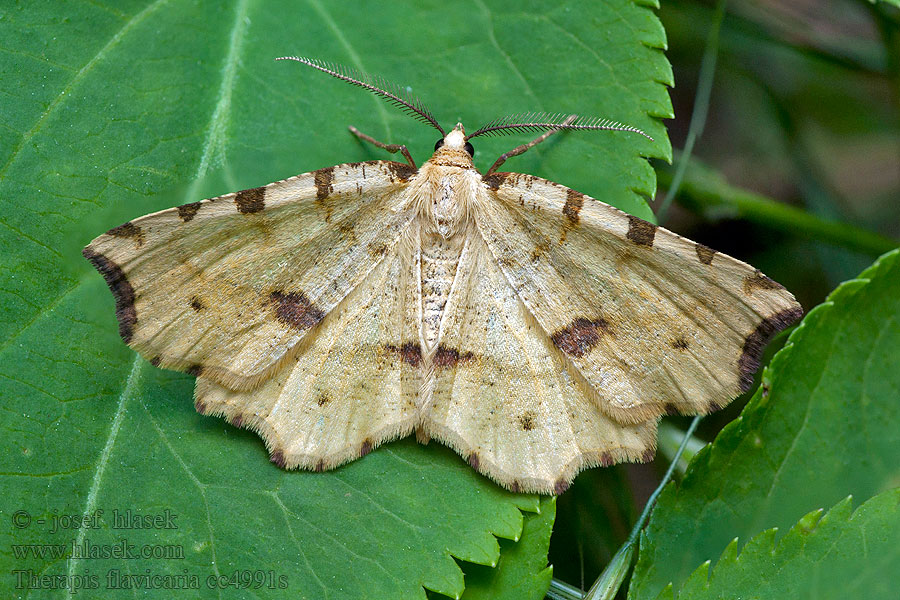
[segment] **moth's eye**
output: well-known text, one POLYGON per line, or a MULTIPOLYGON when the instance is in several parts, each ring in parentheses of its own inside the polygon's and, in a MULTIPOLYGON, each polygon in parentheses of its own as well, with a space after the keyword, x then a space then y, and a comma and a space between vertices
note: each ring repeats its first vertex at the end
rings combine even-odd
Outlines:
POLYGON ((471 156, 469 157, 474 157, 474 152, 475 152, 473 147, 470 142, 466 142, 464 147, 466 152, 471 156))
POLYGON ((436 151, 445 144, 443 138, 441 138, 435 143, 434 150, 436 151))

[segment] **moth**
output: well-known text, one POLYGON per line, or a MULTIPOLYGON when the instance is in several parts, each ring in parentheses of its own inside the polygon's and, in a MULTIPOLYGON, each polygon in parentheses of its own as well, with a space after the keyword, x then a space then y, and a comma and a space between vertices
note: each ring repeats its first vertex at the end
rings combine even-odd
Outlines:
POLYGON ((382 80, 316 60, 284 56, 371 91, 441 132, 432 157, 418 168, 405 146, 381 143, 351 127, 358 137, 406 158, 406 163, 381 160, 335 165, 262 186, 157 212, 120 225, 93 240, 82 252, 105 279, 114 296, 120 337, 153 365, 196 375, 195 406, 201 414, 218 415, 262 435, 274 464, 323 472, 365 455, 383 443, 415 432, 420 442, 435 438, 457 451, 473 468, 511 490, 559 495, 585 467, 651 459, 655 452, 657 420, 666 413, 705 414, 720 408, 749 387, 767 339, 801 317, 801 308, 789 292, 755 268, 557 183, 526 174, 497 172, 503 162, 562 130, 616 130, 642 134, 638 129, 596 119, 534 113, 495 120, 467 136, 461 123, 447 133, 420 102, 382 80), (543 132, 538 138, 502 155, 483 176, 473 165, 472 138, 516 131, 543 132))

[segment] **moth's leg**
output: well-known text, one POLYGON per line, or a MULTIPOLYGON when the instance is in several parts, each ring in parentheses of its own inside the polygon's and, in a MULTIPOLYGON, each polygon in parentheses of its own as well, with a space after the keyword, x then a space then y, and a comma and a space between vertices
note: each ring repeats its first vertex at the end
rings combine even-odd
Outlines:
MULTIPOLYGON (((553 129, 546 132, 532 141, 517 147, 512 150, 507 152, 500 156, 485 174, 484 177, 487 177, 497 170, 508 158, 522 154, 532 147, 545 140, 550 136, 561 129, 553 129)), ((576 120, 577 115, 571 115, 560 125, 568 125, 576 120)))
POLYGON ((375 139, 361 132, 353 126, 349 126, 350 133, 351 132, 362 140, 371 143, 377 147, 384 149, 391 153, 401 152, 401 153, 412 167, 417 170, 417 167, 412 158, 405 145, 391 144, 386 144, 375 139))

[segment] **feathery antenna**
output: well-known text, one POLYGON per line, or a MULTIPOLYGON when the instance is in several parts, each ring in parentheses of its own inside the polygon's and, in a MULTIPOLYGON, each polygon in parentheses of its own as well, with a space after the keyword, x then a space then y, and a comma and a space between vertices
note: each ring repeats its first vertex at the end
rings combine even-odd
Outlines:
POLYGON ((436 128, 443 135, 447 135, 431 113, 421 102, 418 98, 406 95, 400 86, 377 76, 371 76, 354 69, 336 64, 298 56, 277 57, 275 60, 293 60, 307 65, 339 79, 368 90, 381 97, 415 118, 436 128))
POLYGON ((517 130, 521 131, 532 132, 554 130, 602 130, 625 131, 637 133, 653 141, 653 138, 637 128, 606 119, 585 117, 578 116, 572 121, 569 113, 556 113, 531 112, 511 115, 493 120, 466 137, 466 141, 481 135, 504 135, 517 130))

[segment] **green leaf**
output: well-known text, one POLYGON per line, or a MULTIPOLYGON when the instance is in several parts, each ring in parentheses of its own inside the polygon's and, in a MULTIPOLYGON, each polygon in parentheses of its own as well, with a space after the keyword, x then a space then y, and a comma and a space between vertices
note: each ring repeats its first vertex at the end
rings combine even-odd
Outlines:
MULTIPOLYGON (((117 337, 112 296, 80 254, 80 249, 100 232, 145 213, 343 162, 387 157, 346 133, 350 123, 384 141, 406 143, 420 163, 429 155, 437 134, 370 95, 299 65, 273 62, 276 56, 299 53, 341 62, 410 86, 446 125, 462 120, 471 128, 499 115, 532 110, 569 111, 615 119, 645 129, 657 142, 628 133, 562 134, 506 164, 506 168, 550 178, 643 216, 652 216, 643 199, 655 190, 655 175, 643 156, 669 158, 671 150, 659 117, 672 116, 666 89, 672 74, 663 54, 664 32, 651 9, 627 0, 609 0, 586 7, 580 3, 477 2, 474 6, 436 3, 296 3, 237 0, 230 3, 135 0, 110 3, 87 1, 14 4, 0 8, 0 73, 5 83, 0 132, 0 195, 6 206, 0 221, 0 374, 3 518, 20 509, 37 519, 104 511, 98 527, 51 532, 46 524, 3 529, 1 567, 26 572, 25 586, 53 587, 96 576, 104 597, 133 596, 131 589, 107 590, 106 574, 199 577, 194 597, 424 597, 423 587, 456 597, 464 590, 463 575, 453 558, 490 565, 501 556, 496 536, 513 539, 522 531, 522 510, 537 510, 537 498, 505 492, 475 473, 453 453, 437 444, 394 443, 330 474, 286 472, 270 464, 259 437, 192 411, 190 377, 154 369, 133 354, 117 337), (7 551, 13 543, 112 544, 124 539, 137 547, 159 543, 184 554, 180 560, 19 558, 7 551), (146 515, 175 514, 174 529, 114 529, 113 512, 130 510, 146 515), (261 572, 287 589, 246 590, 227 576, 261 572), (223 590, 207 587, 209 575, 226 577, 223 590)), ((526 138, 498 138, 479 141, 476 162, 483 167, 526 138)), ((171 579, 165 589, 150 590, 148 597, 172 597, 171 579)), ((545 583, 537 576, 529 594, 545 583)))
POLYGON ((466 590, 462 597, 463 600, 476 600, 480 599, 501 600, 505 599, 516 600, 541 600, 549 587, 554 568, 547 566, 547 556, 556 510, 556 497, 542 499, 540 506, 540 513, 526 515, 521 539, 516 542, 505 540, 501 541, 501 557, 495 568, 478 565, 466 565, 466 590))
POLYGON ((862 501, 900 483, 900 403, 900 278, 900 249, 885 255, 856 279, 842 284, 826 301, 809 313, 765 371, 762 385, 739 418, 727 426, 711 446, 698 453, 680 486, 669 486, 661 497, 641 542, 641 552, 629 593, 630 599, 653 598, 671 581, 676 592, 696 565, 719 554, 735 536, 745 540, 770 527, 788 528, 807 512, 833 504, 850 494, 862 501))
MULTIPOLYGON (((896 567, 900 560, 900 488, 874 496, 851 514, 851 497, 843 500, 822 516, 822 510, 813 511, 805 516, 776 543, 776 529, 769 529, 750 540, 738 556, 737 539, 731 542, 710 574, 708 564, 701 565, 689 578, 678 596, 683 600, 730 598, 782 598, 819 600, 861 598, 869 600, 896 599, 900 580, 900 572, 896 567)), ((664 592, 661 597, 670 596, 664 592)))

